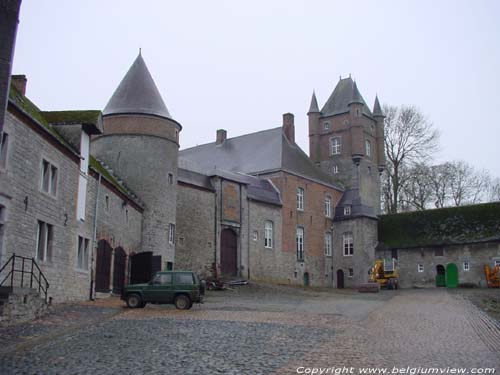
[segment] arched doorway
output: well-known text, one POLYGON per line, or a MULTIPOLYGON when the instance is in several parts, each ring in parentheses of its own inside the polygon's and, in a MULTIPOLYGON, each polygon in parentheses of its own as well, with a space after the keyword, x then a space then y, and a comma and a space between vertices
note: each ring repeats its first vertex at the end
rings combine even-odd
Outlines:
POLYGON ((310 284, 310 277, 308 272, 305 272, 303 276, 304 278, 304 286, 309 286, 310 284))
POLYGON ((237 235, 233 230, 229 229, 224 229, 221 233, 220 257, 221 271, 222 275, 227 276, 237 276, 237 235))
POLYGON ((340 270, 337 270, 337 288, 339 289, 343 289, 344 287, 344 271, 342 269, 338 269, 340 270))
POLYGON ((446 268, 446 287, 450 288, 454 288, 458 287, 458 269, 455 263, 449 263, 446 268))
POLYGON ((442 265, 437 265, 436 268, 436 286, 439 287, 445 287, 446 285, 446 274, 445 267, 442 265))
POLYGON ((105 240, 100 240, 98 243, 96 261, 95 289, 96 292, 102 292, 107 293, 111 290, 109 289, 110 283, 111 260, 112 252, 112 248, 109 243, 105 240))
POLYGON ((152 272, 152 264, 153 252, 142 252, 133 255, 130 259, 130 284, 145 283, 151 280, 152 272))
POLYGON ((121 294, 125 283, 125 274, 126 258, 126 254, 122 247, 118 247, 114 250, 113 273, 113 293, 117 294, 121 294))

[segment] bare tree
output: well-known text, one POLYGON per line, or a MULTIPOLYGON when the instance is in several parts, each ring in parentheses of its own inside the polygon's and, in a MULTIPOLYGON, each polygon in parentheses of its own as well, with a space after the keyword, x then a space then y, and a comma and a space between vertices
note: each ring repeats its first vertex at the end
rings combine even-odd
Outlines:
POLYGON ((402 189, 402 197, 403 205, 407 207, 411 210, 424 210, 430 206, 433 199, 434 192, 433 188, 432 179, 433 179, 431 167, 424 163, 418 163, 410 168, 402 171, 407 177, 402 189))
POLYGON ((450 186, 449 188, 452 172, 452 167, 451 163, 447 162, 442 164, 436 165, 431 167, 430 182, 433 190, 434 206, 437 208, 441 208, 447 206, 450 199, 450 186))
POLYGON ((474 204, 483 201, 486 193, 490 184, 490 179, 489 174, 485 171, 477 171, 468 163, 461 161, 449 162, 451 170, 449 182, 450 195, 455 206, 459 206, 465 204, 474 204))
POLYGON ((488 190, 488 200, 491 201, 500 201, 500 178, 497 178, 492 181, 491 182, 488 190))
POLYGON ((399 211, 401 199, 400 195, 409 177, 408 174, 403 173, 405 166, 409 168, 417 162, 423 162, 429 159, 438 148, 439 133, 418 109, 412 106, 404 106, 398 107, 385 105, 384 109, 386 117, 385 120, 385 144, 387 160, 387 167, 384 191, 384 200, 386 212, 391 213, 395 213, 399 211))

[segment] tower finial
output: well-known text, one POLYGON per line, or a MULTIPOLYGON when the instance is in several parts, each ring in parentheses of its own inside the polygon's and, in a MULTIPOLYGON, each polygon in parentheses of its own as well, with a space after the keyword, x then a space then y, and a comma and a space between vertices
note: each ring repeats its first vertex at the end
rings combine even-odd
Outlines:
POLYGON ((141 47, 139 47, 139 55, 141 55, 141 47))

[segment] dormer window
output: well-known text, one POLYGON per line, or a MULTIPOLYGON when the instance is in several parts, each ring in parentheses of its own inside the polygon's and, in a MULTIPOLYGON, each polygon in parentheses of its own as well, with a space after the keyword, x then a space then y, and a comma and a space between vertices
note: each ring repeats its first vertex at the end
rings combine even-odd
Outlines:
POLYGON ((351 206, 345 206, 344 209, 344 215, 346 216, 351 215, 351 206))
POLYGON ((328 122, 324 122, 323 126, 325 131, 330 130, 330 123, 328 122))

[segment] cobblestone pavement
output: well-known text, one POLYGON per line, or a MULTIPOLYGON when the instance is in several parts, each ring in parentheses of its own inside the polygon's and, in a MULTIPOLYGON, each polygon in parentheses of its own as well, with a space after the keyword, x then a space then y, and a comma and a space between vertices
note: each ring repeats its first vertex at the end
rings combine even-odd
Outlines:
POLYGON ((116 299, 57 308, 47 317, 30 325, 0 329, 0 374, 112 374, 116 373, 151 374, 296 374, 299 367, 354 367, 354 372, 363 367, 391 368, 396 367, 493 367, 500 371, 500 330, 497 323, 481 312, 458 293, 449 293, 445 290, 406 290, 395 292, 385 291, 379 294, 360 294, 352 291, 306 290, 299 288, 251 285, 224 292, 210 292, 204 305, 195 305, 191 311, 179 311, 170 306, 148 306, 144 309, 131 310, 122 307, 122 303, 116 299))

